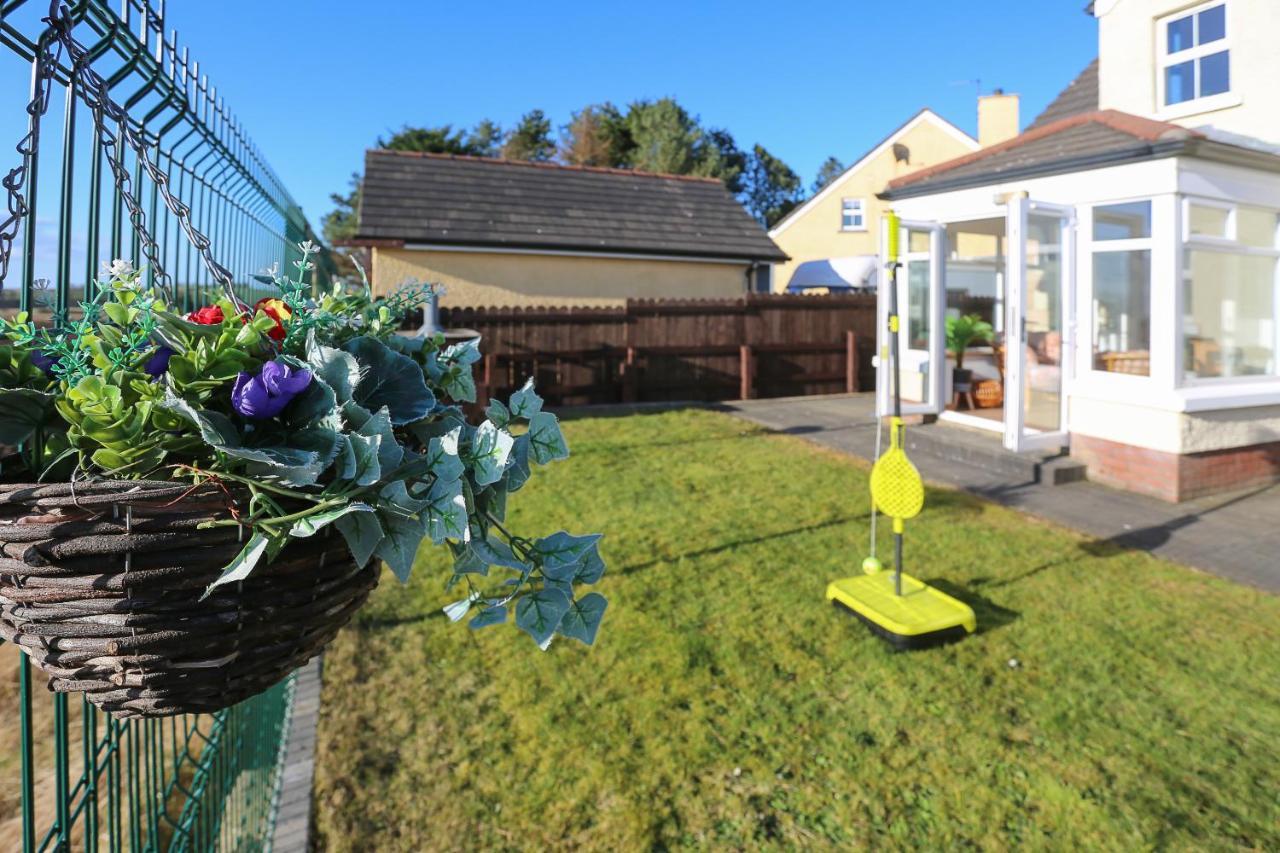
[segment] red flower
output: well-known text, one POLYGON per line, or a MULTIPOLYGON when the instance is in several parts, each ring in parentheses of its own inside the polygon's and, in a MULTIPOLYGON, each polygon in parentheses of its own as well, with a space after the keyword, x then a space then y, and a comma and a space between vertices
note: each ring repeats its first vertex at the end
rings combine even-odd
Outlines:
POLYGON ((214 305, 201 308, 188 314, 186 319, 191 322, 203 325, 219 325, 223 323, 225 318, 223 311, 220 306, 214 305))
POLYGON ((283 323, 291 317, 291 311, 287 304, 281 299, 272 297, 264 297, 255 304, 255 312, 260 311, 275 320, 275 326, 268 333, 269 337, 276 341, 282 341, 286 335, 283 323))

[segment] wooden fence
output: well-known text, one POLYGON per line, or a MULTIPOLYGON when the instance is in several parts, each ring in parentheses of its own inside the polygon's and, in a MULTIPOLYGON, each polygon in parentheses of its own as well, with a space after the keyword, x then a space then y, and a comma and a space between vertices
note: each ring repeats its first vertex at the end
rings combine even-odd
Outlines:
POLYGON ((481 404, 490 396, 503 399, 529 376, 535 376, 540 393, 553 405, 686 400, 705 400, 806 395, 862 390, 873 385, 870 363, 875 337, 875 297, 866 295, 822 296, 752 294, 732 300, 631 300, 618 308, 442 308, 440 320, 444 328, 476 330, 484 339, 485 358, 479 378, 481 404))

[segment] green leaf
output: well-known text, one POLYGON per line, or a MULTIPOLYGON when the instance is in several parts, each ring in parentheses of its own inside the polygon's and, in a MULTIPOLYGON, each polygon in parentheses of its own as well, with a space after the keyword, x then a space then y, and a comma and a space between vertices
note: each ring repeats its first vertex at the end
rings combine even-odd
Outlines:
POLYGON ((491 398, 485 412, 487 419, 499 427, 505 427, 511 422, 511 414, 505 405, 499 401, 491 398))
POLYGON ((383 471, 388 472, 394 471, 402 462, 404 455, 403 449, 397 440, 392 427, 389 413, 386 407, 382 407, 357 426, 357 433, 364 436, 380 438, 378 449, 378 462, 383 471))
POLYGON ((576 639, 588 645, 593 643, 608 603, 604 596, 593 591, 571 604, 559 625, 558 630, 562 635, 576 639))
POLYGON ((343 536, 356 563, 361 567, 367 564, 385 534, 376 514, 360 512, 343 516, 337 519, 336 526, 343 536))
POLYGON ((270 541, 266 535, 255 532, 241 551, 213 582, 209 585, 201 596, 202 601, 216 588, 222 585, 243 580, 254 570, 261 559, 267 552, 270 541))
POLYGON ((375 548, 374 553, 386 562, 401 583, 407 583, 410 576, 417 551, 423 539, 422 525, 417 518, 407 518, 399 514, 382 510, 380 514, 385 535, 375 548))
POLYGON ((474 630, 505 622, 507 617, 507 607, 504 605, 488 606, 483 609, 468 623, 470 628, 474 630))
POLYGON ((312 536, 329 524, 354 513, 374 513, 373 507, 361 502, 355 502, 347 505, 323 511, 298 519, 289 530, 289 536, 301 538, 312 536))
POLYGON ((308 364, 314 375, 326 383, 335 393, 339 402, 347 402, 351 400, 355 389, 360 379, 360 366, 355 357, 348 353, 316 343, 313 331, 308 334, 306 353, 308 364))
POLYGON ((428 446, 427 455, 429 470, 438 480, 452 481, 461 478, 465 470, 465 466, 458 453, 460 429, 456 428, 446 434, 430 439, 428 446))
POLYGON ((589 570, 589 574, 595 572, 595 563, 599 561, 599 573, 603 574, 603 562, 599 560, 598 545, 601 535, 572 536, 563 530, 546 537, 535 540, 531 548, 546 575, 566 580, 573 577, 582 570, 589 570))
POLYGON ((427 531, 434 544, 441 544, 447 539, 465 541, 469 536, 466 499, 463 495, 463 480, 448 481, 438 480, 433 485, 427 497, 428 505, 421 511, 427 520, 427 531))
POLYGON ((434 395, 427 386, 422 370, 414 360, 394 351, 375 338, 363 336, 348 341, 344 349, 355 357, 360 366, 361 376, 352 396, 354 400, 370 410, 376 410, 385 406, 388 410, 392 424, 398 426, 422 419, 435 405, 434 395))
POLYGON ((52 392, 45 392, 24 388, 0 389, 0 444, 15 445, 27 440, 38 427, 46 422, 53 411, 56 395, 52 392))
POLYGON ((335 391, 319 377, 314 376, 304 391, 296 397, 286 408, 281 417, 284 422, 293 427, 306 427, 332 414, 338 406, 335 391))
POLYGON ((534 380, 531 376, 522 387, 511 395, 509 402, 510 414, 513 419, 518 418, 528 420, 541 411, 543 400, 534 389, 534 380))
POLYGON ((521 597, 516 605, 516 625, 530 635, 543 649, 554 634, 571 603, 569 598, 559 590, 545 588, 521 597))
POLYGON ((380 436, 367 436, 357 433, 351 433, 345 437, 355 461, 353 469, 348 467, 349 459, 344 457, 343 473, 346 479, 351 480, 361 486, 369 486, 378 482, 382 476, 382 470, 379 459, 380 444, 382 440, 380 436))
POLYGON ((510 457, 510 461, 506 471, 507 491, 512 492, 518 491, 527 481, 531 475, 530 457, 530 439, 527 433, 516 437, 510 457))
POLYGON ((529 435, 531 455, 538 464, 547 464, 552 461, 569 457, 569 452, 555 415, 546 412, 539 412, 530 419, 529 435))
POLYGON ((482 486, 497 482, 501 478, 515 439, 508 433, 487 420, 479 426, 473 439, 468 458, 477 485, 482 486))

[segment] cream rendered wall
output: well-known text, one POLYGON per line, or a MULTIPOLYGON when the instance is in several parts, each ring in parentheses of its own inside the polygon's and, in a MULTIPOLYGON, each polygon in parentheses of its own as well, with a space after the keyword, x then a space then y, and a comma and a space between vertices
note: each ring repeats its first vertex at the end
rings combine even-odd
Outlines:
POLYGON ((1227 0, 1227 35, 1230 52, 1231 97, 1223 99, 1215 110, 1186 113, 1192 106, 1182 103, 1166 109, 1158 101, 1157 64, 1160 54, 1156 21, 1166 15, 1205 4, 1186 0, 1099 0, 1094 6, 1099 25, 1099 107, 1105 109, 1114 109, 1194 127, 1207 126, 1280 145, 1280 47, 1280 0, 1227 0))
POLYGON ((382 294, 409 279, 442 283, 446 288, 441 307, 484 306, 599 306, 622 305, 627 298, 707 298, 739 296, 747 291, 747 264, 731 262, 723 263, 485 252, 374 248, 372 280, 375 291, 382 294))
POLYGON ((891 140, 906 145, 911 153, 907 163, 896 162, 891 144, 861 166, 839 178, 830 192, 770 232, 774 241, 792 260, 774 266, 772 276, 773 290, 784 291, 796 267, 804 261, 879 253, 880 214, 887 209, 887 203, 874 197, 892 178, 969 153, 977 148, 976 141, 966 145, 953 129, 944 127, 937 121, 927 117, 891 140), (841 231, 841 208, 843 198, 864 198, 864 231, 841 231))

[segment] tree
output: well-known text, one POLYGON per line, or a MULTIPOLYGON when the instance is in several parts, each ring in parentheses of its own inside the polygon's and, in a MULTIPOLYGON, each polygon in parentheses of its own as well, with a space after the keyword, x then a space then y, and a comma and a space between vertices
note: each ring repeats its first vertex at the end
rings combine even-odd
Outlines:
POLYGON ((696 120, 673 99, 664 98, 657 101, 638 101, 630 105, 626 121, 634 146, 631 155, 631 165, 638 170, 663 174, 690 175, 697 161, 696 151, 701 132, 696 120))
POLYGON ((766 227, 770 227, 800 203, 802 195, 800 177, 782 161, 771 154, 763 146, 756 144, 753 148, 745 169, 741 199, 750 214, 766 227))
POLYGON ((464 130, 454 131, 452 125, 447 124, 436 127, 413 127, 406 125, 387 140, 378 137, 377 147, 390 150, 418 152, 475 155, 477 151, 469 144, 464 130))
POLYGON ((350 191, 346 194, 336 193, 330 194, 330 200, 336 207, 322 217, 322 232, 324 240, 330 244, 351 239, 356 235, 358 224, 358 215, 362 186, 361 176, 357 173, 352 173, 349 180, 350 191))
POLYGON ((721 179, 729 191, 736 196, 743 191, 743 178, 748 159, 747 154, 738 148, 732 136, 726 129, 711 129, 701 133, 695 147, 695 164, 691 174, 721 179))
POLYGON ((524 115, 516 127, 507 137, 501 149, 501 154, 505 159, 541 162, 551 160, 557 150, 550 136, 551 124, 541 109, 534 109, 524 115))
POLYGON ((812 193, 815 194, 819 192, 845 171, 844 163, 832 155, 823 162, 818 171, 812 186, 812 193))
POLYGON ((561 160, 567 164, 619 168, 628 165, 634 143, 628 128, 626 119, 615 105, 607 102, 599 105, 589 105, 572 114, 570 122, 561 128, 559 154, 561 160))
POLYGON ((497 157, 502 143, 503 133, 499 125, 489 119, 483 119, 475 127, 467 137, 467 145, 476 156, 489 157, 497 157))

